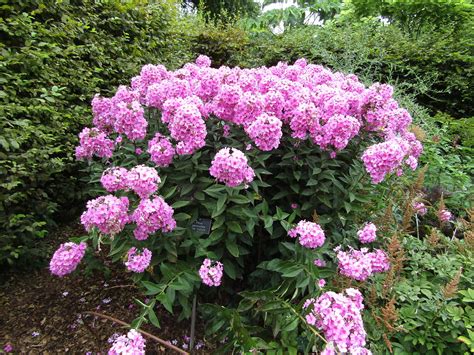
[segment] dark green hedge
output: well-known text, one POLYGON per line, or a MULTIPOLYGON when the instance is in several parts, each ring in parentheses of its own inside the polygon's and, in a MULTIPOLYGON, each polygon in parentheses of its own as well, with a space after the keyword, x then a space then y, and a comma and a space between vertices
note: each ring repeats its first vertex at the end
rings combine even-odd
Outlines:
POLYGON ((3 0, 0 4, 0 51, 1 55, 0 74, 0 186, 0 264, 13 261, 23 255, 36 252, 31 243, 46 233, 46 227, 51 225, 51 218, 57 210, 72 211, 80 198, 82 188, 77 179, 78 166, 72 156, 80 127, 91 121, 90 101, 96 92, 104 94, 122 84, 138 73, 142 65, 148 63, 163 63, 170 67, 181 66, 188 58, 187 45, 182 43, 183 39, 175 33, 176 9, 172 4, 164 1, 152 6, 138 0, 122 5, 120 1, 91 1, 3 0))

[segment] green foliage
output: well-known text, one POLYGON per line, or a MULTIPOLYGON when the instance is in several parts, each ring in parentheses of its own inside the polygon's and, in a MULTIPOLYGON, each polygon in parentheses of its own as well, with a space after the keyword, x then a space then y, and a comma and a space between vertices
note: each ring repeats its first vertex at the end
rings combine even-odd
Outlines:
POLYGON ((460 354, 466 351, 466 346, 458 341, 458 337, 465 335, 474 325, 474 317, 473 300, 469 298, 470 294, 466 289, 474 283, 474 266, 472 260, 472 253, 462 254, 449 238, 442 238, 440 245, 436 246, 430 245, 427 241, 408 236, 404 240, 403 246, 407 252, 407 262, 400 282, 395 287, 395 292, 399 317, 400 332, 396 333, 392 341, 396 354, 411 354, 415 352, 425 354, 460 354), (460 268, 462 269, 461 279, 457 288, 464 291, 457 292, 447 297, 443 294, 443 287, 452 280, 460 268))
MULTIPOLYGON (((333 18, 339 13, 343 5, 343 0, 297 0, 293 6, 280 9, 274 9, 266 11, 253 21, 249 23, 251 28, 259 27, 270 28, 283 25, 285 30, 295 27, 302 26, 306 23, 312 23, 316 21, 324 22, 333 18)), ((262 6, 263 7, 271 4, 280 3, 288 3, 284 0, 264 0, 262 6)))
POLYGON ((23 255, 27 256, 34 239, 44 237, 46 224, 52 225, 51 215, 61 206, 74 209, 74 202, 83 195, 78 181, 77 166, 72 157, 78 130, 90 117, 90 100, 96 92, 106 92, 120 84, 124 84, 143 64, 160 62, 172 66, 177 66, 187 59, 188 54, 183 36, 174 35, 173 30, 177 15, 173 2, 164 2, 159 5, 146 5, 146 2, 138 1, 125 5, 118 1, 3 1, 0 10, 1 56, 0 131, 0 264, 7 262, 11 264, 23 255))
POLYGON ((402 0, 350 0, 347 5, 353 8, 354 14, 359 17, 376 16, 382 16, 396 22, 410 30, 418 30, 420 26, 426 25, 442 27, 448 24, 454 24, 459 25, 466 21, 472 20, 474 6, 471 0, 439 0, 435 1, 425 0, 412 1, 402 0))
POLYGON ((424 145, 424 153, 420 160, 420 164, 428 164, 429 168, 425 177, 425 186, 435 202, 440 196, 435 195, 444 193, 448 206, 458 214, 463 215, 466 209, 472 208, 474 202, 472 194, 474 187, 472 177, 474 173, 474 149, 472 145, 473 129, 473 118, 455 120, 447 114, 440 114, 430 117, 421 111, 418 122, 425 131, 427 136, 424 145))
POLYGON ((254 16, 258 14, 259 8, 257 3, 253 0, 182 0, 183 6, 185 8, 191 7, 193 9, 198 9, 199 12, 202 13, 207 20, 219 21, 222 20, 222 15, 228 15, 223 17, 229 20, 231 17, 247 15, 250 16, 254 16))
POLYGON ((243 28, 252 27, 253 31, 245 31, 234 24, 228 27, 212 28, 194 37, 195 49, 210 56, 217 65, 238 65, 248 67, 275 65, 279 61, 293 62, 302 57, 310 61, 347 73, 354 73, 367 82, 377 81, 394 84, 407 93, 415 95, 417 102, 426 107, 433 113, 439 111, 448 113, 456 118, 473 116, 474 99, 472 87, 473 79, 474 57, 472 53, 472 29, 468 26, 459 31, 452 26, 446 26, 438 30, 426 28, 423 32, 416 36, 406 32, 393 25, 386 26, 376 20, 362 22, 353 20, 328 22, 325 26, 306 26, 286 31, 278 36, 259 26, 258 19, 243 21, 243 28))
POLYGON ((245 55, 249 42, 249 35, 242 27, 237 25, 235 21, 231 24, 227 24, 220 22, 204 23, 198 19, 192 22, 193 28, 191 41, 192 49, 194 53, 204 54, 210 57, 213 62, 213 66, 218 67, 222 65, 234 66, 239 64, 241 56, 245 55))

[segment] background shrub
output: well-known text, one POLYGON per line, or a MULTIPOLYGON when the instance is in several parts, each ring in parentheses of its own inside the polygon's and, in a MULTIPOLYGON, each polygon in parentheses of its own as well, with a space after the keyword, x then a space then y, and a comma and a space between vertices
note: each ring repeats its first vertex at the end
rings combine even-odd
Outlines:
POLYGON ((250 67, 264 65, 271 66, 280 61, 292 62, 303 57, 312 62, 317 63, 348 73, 354 73, 369 82, 377 81, 394 83, 399 88, 416 95, 417 102, 426 107, 433 113, 439 111, 446 112, 457 118, 473 116, 474 98, 472 89, 473 79, 474 57, 472 53, 472 27, 466 25, 460 29, 447 25, 438 29, 425 28, 424 31, 416 34, 407 32, 395 25, 385 25, 377 20, 356 21, 349 19, 329 22, 324 26, 307 26, 289 29, 282 34, 273 34, 270 30, 250 31, 239 31, 236 24, 226 26, 209 24, 205 31, 198 33, 194 38, 196 50, 210 56, 216 64, 235 65, 250 67))
POLYGON ((163 63, 172 67, 178 66, 189 57, 185 38, 176 34, 177 9, 170 0, 147 6, 143 1, 134 1, 124 5, 118 1, 7 1, 0 9, 1 58, 0 125, 0 231, 0 264, 5 262, 12 263, 22 255, 35 252, 30 248, 34 239, 45 235, 47 225, 53 224, 52 217, 61 205, 68 212, 74 211, 78 200, 83 196, 83 186, 79 180, 78 167, 72 158, 73 148, 76 144, 79 127, 90 118, 90 101, 96 92, 106 92, 129 79, 144 63, 163 63))

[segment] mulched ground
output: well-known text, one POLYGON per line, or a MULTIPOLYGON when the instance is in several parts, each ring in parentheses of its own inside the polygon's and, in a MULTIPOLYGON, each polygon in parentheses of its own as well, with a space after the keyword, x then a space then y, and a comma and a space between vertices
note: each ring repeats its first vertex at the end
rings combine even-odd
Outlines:
MULTIPOLYGON (((87 311, 94 311, 108 315, 129 323, 138 316, 140 309, 133 301, 134 297, 143 300, 147 297, 137 294, 138 290, 133 287, 125 272, 118 266, 113 266, 110 278, 104 282, 103 272, 87 277, 78 272, 63 278, 52 277, 47 268, 29 272, 11 273, 2 277, 7 280, 0 288, 0 354, 7 343, 13 345, 13 353, 79 353, 106 354, 110 346, 108 339, 115 333, 127 333, 127 328, 107 320, 83 313, 87 311)), ((185 336, 189 335, 190 321, 178 323, 174 316, 158 306, 155 310, 162 326, 160 330, 146 324, 143 329, 162 339, 171 341, 181 348, 187 347, 185 336)), ((49 239, 57 246, 72 235, 83 235, 78 226, 70 226, 64 228, 49 239)), ((147 339, 147 353, 174 353, 154 341, 147 339)), ((203 333, 203 324, 198 320, 196 332, 198 341, 203 340, 199 335, 203 333)), ((212 347, 207 344, 199 352, 209 352, 212 347)))

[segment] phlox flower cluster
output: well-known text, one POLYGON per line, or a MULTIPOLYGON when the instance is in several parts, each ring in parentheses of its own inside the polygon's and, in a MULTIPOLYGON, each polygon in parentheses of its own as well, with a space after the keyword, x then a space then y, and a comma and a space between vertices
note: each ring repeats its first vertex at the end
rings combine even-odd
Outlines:
POLYGON ((384 179, 386 175, 395 172, 399 175, 401 172, 401 167, 404 161, 411 166, 413 170, 416 169, 416 160, 421 152, 416 151, 411 156, 410 145, 406 140, 398 138, 394 138, 381 143, 370 146, 363 154, 362 159, 366 168, 371 177, 374 184, 380 183, 384 179))
POLYGON ((375 241, 377 228, 376 228, 375 224, 371 223, 367 223, 362 229, 357 232, 357 236, 358 236, 360 242, 365 244, 368 243, 375 241))
POLYGON ((139 197, 143 199, 148 197, 156 191, 161 180, 155 168, 148 167, 143 165, 139 165, 134 167, 128 172, 127 177, 127 186, 136 193, 139 197))
POLYGON ((322 259, 315 259, 313 262, 315 266, 321 267, 325 267, 326 266, 326 262, 322 259))
POLYGON ((162 121, 168 124, 168 128, 170 132, 171 137, 178 142, 176 146, 176 154, 183 155, 191 154, 204 146, 207 132, 205 123, 203 119, 204 107, 202 102, 197 96, 191 96, 184 99, 177 98, 166 101, 163 110, 162 121))
POLYGON ((220 286, 223 273, 223 264, 218 261, 213 261, 210 259, 206 258, 203 262, 199 270, 199 274, 201 278, 202 282, 208 286, 220 286))
POLYGON ((161 197, 156 196, 152 199, 142 199, 136 209, 131 216, 131 220, 136 223, 137 227, 134 231, 134 235, 137 240, 144 240, 148 238, 149 234, 156 233, 159 229, 163 232, 171 232, 176 226, 176 222, 173 217, 174 212, 173 208, 166 203, 161 197))
POLYGON ((96 128, 89 128, 85 127, 79 135, 80 145, 76 147, 75 154, 77 159, 91 159, 95 155, 102 158, 111 158, 113 154, 114 148, 114 142, 110 139, 109 139, 105 133, 100 131, 96 128))
POLYGON ((57 276, 62 277, 74 271, 77 267, 77 266, 81 261, 85 254, 85 251, 87 247, 86 243, 82 242, 78 244, 72 242, 68 242, 61 245, 55 252, 50 262, 49 268, 51 273, 57 276))
POLYGON ((133 141, 137 140, 141 140, 145 138, 148 123, 144 116, 144 110, 140 102, 140 95, 138 91, 130 90, 124 86, 120 86, 115 95, 111 98, 102 98, 96 95, 92 101, 92 109, 94 116, 93 123, 98 129, 106 133, 114 133, 124 134, 129 139, 133 141))
POLYGON ((120 232, 129 221, 128 211, 129 201, 127 197, 123 197, 119 198, 112 195, 105 196, 102 196, 87 202, 87 209, 81 216, 81 222, 87 231, 89 231, 96 226, 103 234, 115 235, 120 232))
POLYGON ((423 202, 418 202, 414 201, 412 206, 416 214, 417 214, 420 216, 424 216, 428 211, 427 207, 426 206, 423 202))
MULTIPOLYGON (((370 351, 364 348, 366 343, 366 332, 364 328, 361 313, 364 307, 362 294, 356 289, 350 288, 341 293, 337 293, 330 291, 324 293, 316 299, 312 298, 305 301, 303 308, 309 312, 305 317, 308 324, 312 325, 323 331, 324 335, 328 342, 332 342, 340 353, 360 354, 370 354, 370 351)), ((329 348, 327 354, 331 354, 330 350, 334 350, 329 348)))
POLYGON ((374 274, 387 271, 390 267, 389 258, 383 250, 377 249, 371 252, 366 247, 359 250, 351 249, 347 252, 341 250, 339 246, 335 249, 338 262, 338 267, 341 274, 358 281, 364 281, 374 274))
POLYGON ((441 209, 438 213, 438 217, 440 221, 440 222, 444 223, 448 222, 452 219, 453 215, 452 214, 449 210, 445 209, 441 209))
POLYGON ((133 190, 141 199, 146 198, 158 190, 158 185, 161 181, 161 180, 155 168, 149 167, 142 165, 134 166, 130 171, 122 167, 115 167, 105 170, 101 178, 101 182, 103 186, 107 191, 112 192, 120 190, 133 190))
POLYGON ((337 114, 330 117, 324 125, 320 127, 320 129, 311 134, 312 140, 322 148, 327 149, 331 147, 338 151, 343 149, 348 145, 349 141, 357 135, 362 124, 355 118, 351 116, 346 116, 337 114))
POLYGON ((292 238, 299 237, 299 243, 304 247, 313 249, 319 247, 323 245, 325 240, 325 235, 320 225, 315 223, 302 220, 293 228, 288 231, 288 235, 292 238))
POLYGON ((108 355, 144 355, 145 353, 146 341, 139 332, 132 328, 126 335, 122 335, 116 338, 112 346, 109 350, 108 355))
POLYGON ((128 187, 128 179, 127 181, 128 173, 128 169, 121 167, 114 167, 108 169, 104 171, 100 180, 103 187, 109 192, 113 192, 121 190, 126 190, 128 187))
POLYGON ((152 253, 149 249, 145 248, 140 252, 137 248, 133 247, 129 249, 127 255, 128 257, 125 265, 129 271, 132 271, 137 273, 141 273, 146 270, 150 263, 152 257, 152 253))
POLYGON ((282 136, 282 124, 281 120, 274 116, 263 113, 257 117, 255 121, 250 124, 246 129, 248 135, 255 143, 257 147, 263 151, 269 151, 278 147, 282 136))
POLYGON ((235 187, 243 183, 246 184, 252 182, 255 174, 252 168, 248 164, 246 156, 239 150, 235 148, 223 148, 218 151, 211 163, 210 171, 210 175, 214 177, 219 181, 230 187, 235 187))
POLYGON ((150 155, 150 159, 158 166, 162 167, 166 167, 170 165, 172 161, 175 154, 175 150, 172 144, 169 139, 162 135, 157 133, 153 139, 148 142, 148 150, 147 150, 150 155))

